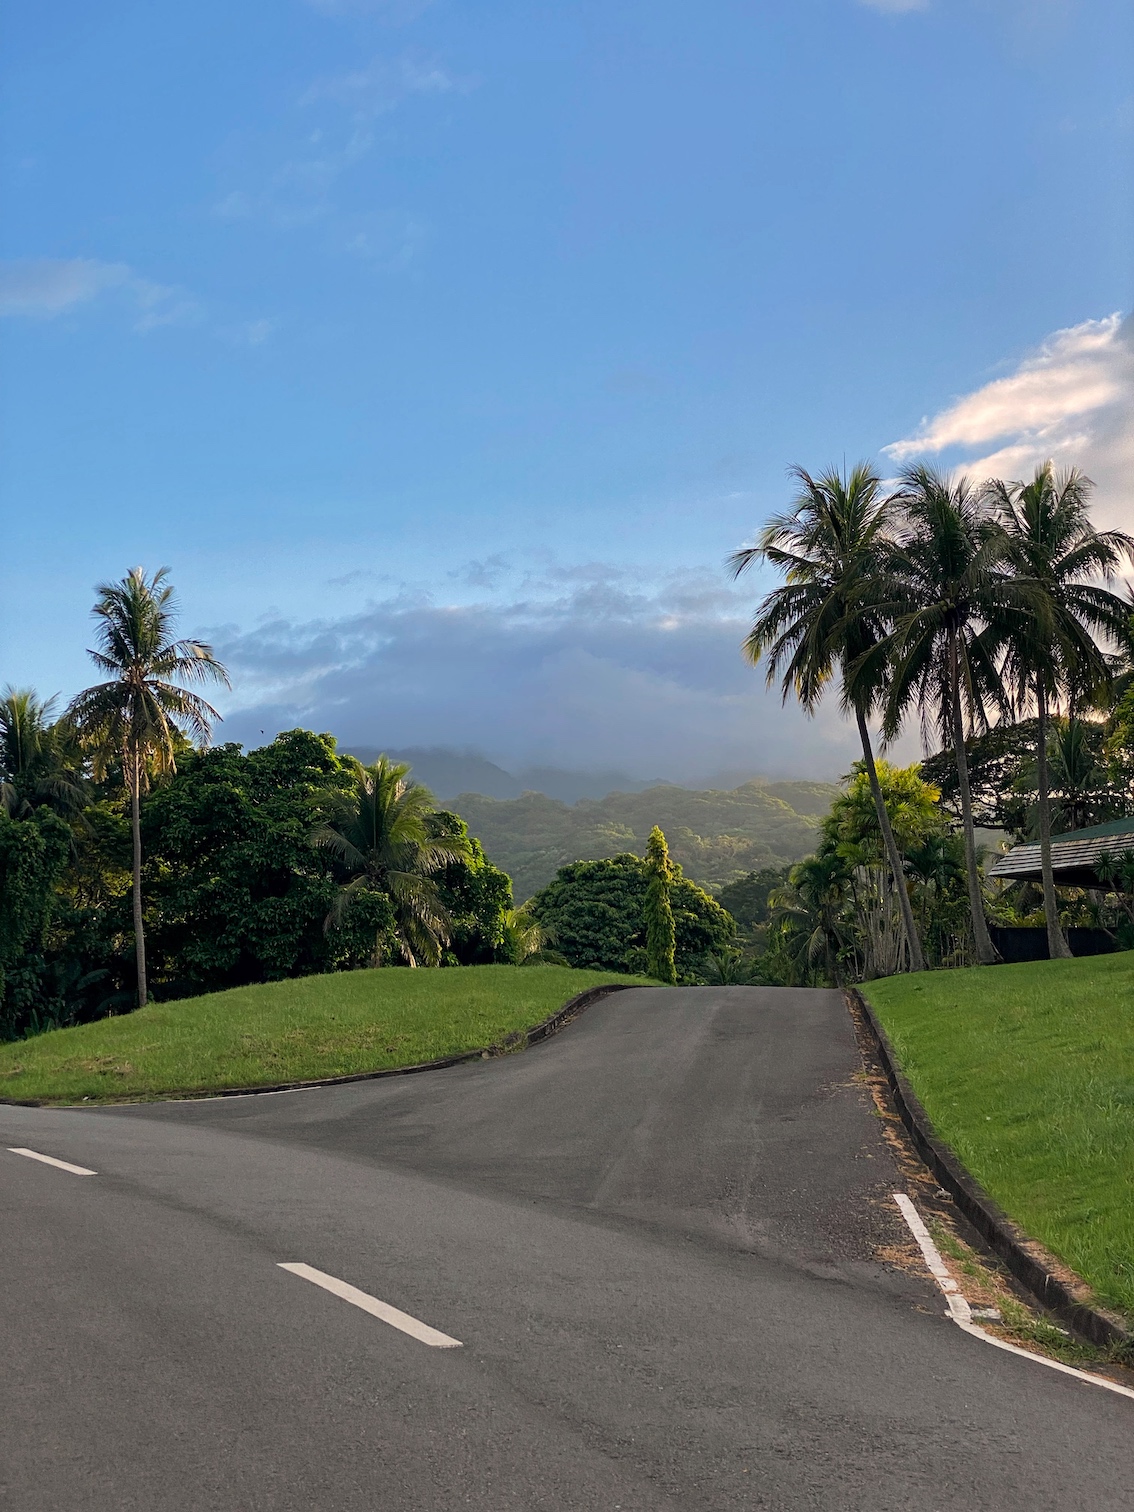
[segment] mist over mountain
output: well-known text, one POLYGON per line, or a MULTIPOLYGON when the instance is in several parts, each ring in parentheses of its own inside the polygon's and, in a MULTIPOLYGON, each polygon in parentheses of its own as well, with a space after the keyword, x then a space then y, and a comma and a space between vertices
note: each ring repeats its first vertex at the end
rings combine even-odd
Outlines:
MULTIPOLYGON (((584 799, 600 799, 613 792, 637 793, 661 783, 663 779, 642 780, 616 770, 591 772, 546 766, 526 766, 512 773, 473 750, 461 751, 443 747, 412 747, 384 750, 389 759, 410 764, 412 778, 427 787, 442 801, 451 801, 461 794, 475 794, 497 799, 515 799, 527 792, 536 792, 570 805, 584 799)), ((382 753, 378 746, 351 745, 344 749, 368 765, 382 753)))

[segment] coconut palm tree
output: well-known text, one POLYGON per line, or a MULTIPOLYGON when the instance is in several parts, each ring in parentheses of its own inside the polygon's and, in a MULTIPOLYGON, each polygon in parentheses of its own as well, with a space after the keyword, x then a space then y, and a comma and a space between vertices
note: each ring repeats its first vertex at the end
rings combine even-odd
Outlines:
POLYGON ((851 881, 844 860, 832 849, 803 859, 791 868, 786 883, 769 894, 769 905, 773 922, 779 927, 784 950, 798 972, 803 983, 813 980, 817 972, 827 982, 839 983, 842 978, 842 956, 853 943, 844 908, 851 881))
MULTIPOLYGON (((310 836, 313 844, 329 852, 350 878, 339 890, 325 927, 337 927, 354 897, 361 891, 385 892, 392 904, 398 951, 407 965, 437 965, 449 936, 449 920, 433 877, 448 865, 469 859, 470 849, 465 836, 437 835, 431 822, 436 806, 429 789, 406 780, 410 766, 391 762, 384 754, 371 767, 352 757, 345 757, 352 778, 350 792, 326 792, 322 800, 325 816, 310 836)), ((377 940, 373 960, 376 965, 381 963, 381 942, 377 940)))
POLYGON ((766 659, 769 686, 781 675, 783 700, 793 693, 807 714, 812 716, 832 679, 840 677, 842 708, 855 716, 888 867, 894 880, 912 971, 924 970, 924 956, 905 879, 903 865, 879 784, 868 718, 886 700, 888 668, 881 659, 872 660, 869 676, 864 669, 866 655, 889 636, 887 560, 891 545, 892 505, 882 492, 879 477, 867 463, 859 463, 848 476, 834 469, 814 478, 800 466, 791 470, 800 488, 791 510, 769 521, 756 546, 735 552, 730 560, 736 576, 758 562, 768 562, 785 574, 786 582, 765 595, 743 648, 754 665, 766 659))
POLYGON ((506 958, 513 964, 519 965, 541 956, 546 947, 554 943, 555 931, 549 926, 543 924, 524 908, 513 908, 505 910, 503 921, 503 948, 506 958))
POLYGON ((94 778, 102 780, 119 765, 130 803, 133 844, 133 906, 138 1006, 145 1006, 148 997, 141 878, 140 798, 154 775, 175 770, 175 751, 187 736, 206 744, 219 713, 199 695, 182 685, 211 681, 229 685, 227 673, 206 643, 172 636, 178 607, 164 567, 147 579, 142 568, 135 568, 120 582, 97 585, 94 609, 98 648, 87 653, 109 680, 86 689, 74 699, 66 712, 91 754, 94 778))
POLYGON ((1051 460, 1039 466, 1030 482, 992 480, 987 486, 989 499, 1008 538, 1007 566, 1027 596, 1027 609, 1013 614, 1000 631, 999 640, 1005 653, 1004 672, 1020 706, 1034 706, 1037 719, 1036 755, 1041 865, 1049 956, 1067 958, 1071 952, 1060 925, 1051 858, 1052 825, 1048 745, 1051 714, 1063 704, 1083 704, 1111 682, 1111 663, 1096 637, 1121 645, 1129 633, 1129 603, 1106 587, 1123 559, 1134 562, 1134 539, 1121 531, 1096 531, 1087 511, 1092 482, 1076 469, 1057 473, 1051 460))
POLYGON ((52 720, 55 699, 40 700, 32 689, 17 689, 8 685, 0 696, 0 808, 11 817, 22 817, 45 804, 68 819, 80 813, 86 798, 80 774, 81 758, 75 747, 73 733, 65 722, 52 720))
POLYGON ((951 746, 956 760, 968 891, 976 961, 988 965, 997 959, 986 921, 976 845, 966 746, 966 728, 987 730, 989 710, 1005 713, 1010 703, 984 629, 997 626, 1004 606, 1012 601, 1012 583, 1001 570, 1008 544, 1005 529, 993 518, 983 495, 963 477, 956 481, 921 465, 906 470, 894 499, 903 521, 888 559, 893 581, 894 631, 868 654, 851 674, 871 676, 873 661, 889 665, 890 681, 884 729, 891 738, 897 734, 912 704, 920 707, 924 743, 935 733, 942 746, 951 746))

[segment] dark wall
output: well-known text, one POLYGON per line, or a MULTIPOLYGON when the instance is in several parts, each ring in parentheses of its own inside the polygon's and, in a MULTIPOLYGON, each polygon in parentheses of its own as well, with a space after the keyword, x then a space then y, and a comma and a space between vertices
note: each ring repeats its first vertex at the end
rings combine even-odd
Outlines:
MULTIPOLYGON (((1043 927, 1007 927, 991 926, 990 931, 995 947, 1005 963, 1013 963, 1049 959, 1046 931, 1043 927)), ((1072 928, 1065 931, 1073 956, 1089 956, 1115 952, 1119 947, 1113 936, 1105 930, 1097 928, 1072 928)))

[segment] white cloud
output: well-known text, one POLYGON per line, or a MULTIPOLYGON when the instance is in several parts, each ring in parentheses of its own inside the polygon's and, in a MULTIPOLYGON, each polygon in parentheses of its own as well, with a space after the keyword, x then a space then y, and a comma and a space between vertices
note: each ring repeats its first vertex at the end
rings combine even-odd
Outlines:
POLYGON ((26 259, 0 263, 0 316, 52 319, 114 291, 124 295, 133 311, 134 328, 142 333, 163 325, 191 323, 201 316, 198 302, 182 290, 140 277, 127 264, 80 259, 26 259))
POLYGON ((1134 475, 1134 318, 1114 315, 1055 332, 1034 352, 1019 362, 1014 371, 962 396, 923 423, 915 432, 883 449, 897 463, 924 455, 944 454, 973 478, 1027 476, 1034 466, 1050 457, 1062 466, 1078 465, 1096 481, 1099 516, 1106 524, 1130 526, 1132 514, 1131 479, 1134 475))
MULTIPOLYGON (((297 623, 278 617, 248 632, 214 629, 207 633, 237 679, 241 704, 226 719, 223 737, 259 742, 261 732, 301 725, 334 731, 347 745, 478 747, 509 768, 532 764, 587 769, 619 768, 639 775, 684 780, 714 769, 762 770, 770 775, 834 776, 848 769, 857 752, 854 731, 838 717, 835 698, 812 722, 764 688, 763 675, 746 664, 739 649, 759 588, 740 593, 711 572, 674 574, 659 584, 643 585, 630 570, 593 564, 524 581, 511 597, 480 594, 479 602, 442 602, 407 590, 340 619, 297 623)), ((466 585, 495 584, 508 564, 490 559, 462 573, 466 585)))

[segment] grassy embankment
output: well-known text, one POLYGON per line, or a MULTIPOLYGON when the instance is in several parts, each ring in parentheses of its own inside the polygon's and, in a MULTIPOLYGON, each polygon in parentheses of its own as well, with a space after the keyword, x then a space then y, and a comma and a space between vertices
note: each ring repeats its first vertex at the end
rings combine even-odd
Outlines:
POLYGON ((1058 1255, 1092 1287, 1101 1302, 1134 1316, 1134 952, 1108 956, 906 976, 871 983, 864 989, 938 1132, 1000 1205, 1028 1233, 1058 1255))
POLYGON ((60 1102, 132 1100, 327 1077, 399 1067, 502 1043, 508 1035, 535 1026, 579 992, 606 982, 647 982, 611 973, 552 966, 479 966, 438 970, 385 969, 324 975, 235 989, 176 1002, 154 1003, 133 1013, 0 1045, 0 1098, 60 1102))

